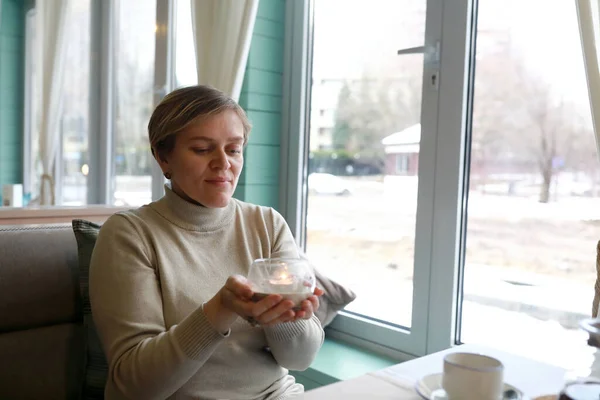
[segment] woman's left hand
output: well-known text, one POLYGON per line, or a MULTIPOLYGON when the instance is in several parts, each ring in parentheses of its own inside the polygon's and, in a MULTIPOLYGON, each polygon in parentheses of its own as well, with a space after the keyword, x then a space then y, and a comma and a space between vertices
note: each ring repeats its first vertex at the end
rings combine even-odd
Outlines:
POLYGON ((301 319, 310 319, 319 308, 320 304, 319 297, 323 295, 324 291, 317 287, 314 291, 312 295, 305 300, 301 302, 300 306, 300 310, 295 313, 294 321, 301 319))

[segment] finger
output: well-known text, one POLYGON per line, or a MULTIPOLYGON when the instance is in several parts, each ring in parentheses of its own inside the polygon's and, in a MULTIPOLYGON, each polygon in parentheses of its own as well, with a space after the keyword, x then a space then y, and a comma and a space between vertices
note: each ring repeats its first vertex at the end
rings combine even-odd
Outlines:
POLYGON ((300 320, 301 319, 305 319, 306 315, 306 311, 302 310, 298 311, 297 311, 295 315, 294 321, 300 320))
POLYGON ((253 317, 257 318, 269 310, 274 307, 282 301, 282 296, 277 294, 272 294, 253 304, 251 313, 253 317))
POLYGON ((318 287, 315 287, 314 292, 313 292, 315 296, 321 296, 325 293, 324 290, 318 287))
POLYGON ((254 292, 253 292, 248 280, 244 277, 240 275, 233 275, 228 278, 226 282, 225 287, 236 295, 242 298, 249 299, 253 296, 254 292))
POLYGON ((302 310, 304 313, 303 319, 309 319, 313 316, 314 312, 312 303, 310 301, 306 300, 305 299, 302 303, 302 310))
POLYGON ((243 317, 251 315, 253 303, 249 302, 249 301, 239 297, 238 295, 230 290, 225 286, 221 292, 221 298, 224 305, 232 311, 243 317))
POLYGON ((262 314, 256 317, 258 321, 264 324, 267 324, 271 322, 280 318, 294 307, 294 303, 289 300, 283 300, 275 306, 262 314))
POLYGON ((290 322, 295 320, 296 316, 296 311, 294 311, 293 309, 288 312, 285 313, 289 316, 286 318, 282 318, 282 322, 290 322))
POLYGON ((310 301, 310 302, 312 305, 313 312, 319 309, 320 303, 320 301, 318 297, 316 296, 311 296, 306 300, 310 301))

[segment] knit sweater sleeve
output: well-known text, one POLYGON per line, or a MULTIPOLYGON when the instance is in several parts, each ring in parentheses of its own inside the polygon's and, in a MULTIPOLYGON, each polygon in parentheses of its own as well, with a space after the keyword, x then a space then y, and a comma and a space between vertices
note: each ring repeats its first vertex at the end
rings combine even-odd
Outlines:
POLYGON ((191 313, 180 323, 167 330, 165 326, 159 279, 148 239, 141 235, 130 217, 117 214, 109 218, 101 229, 94 249, 90 266, 90 296, 93 318, 109 364, 109 381, 122 397, 141 399, 164 399, 176 392, 198 371, 225 337, 214 329, 205 316, 201 307, 191 313))
MULTIPOLYGON (((309 368, 321 347, 324 340, 324 332, 318 318, 314 316, 309 319, 275 325, 270 327, 265 327, 266 338, 275 359, 279 365, 290 370, 302 371, 309 368)), ((296 244, 289 228, 283 217, 273 209, 273 227, 274 237, 272 253, 280 255, 297 255, 298 250, 296 244)))

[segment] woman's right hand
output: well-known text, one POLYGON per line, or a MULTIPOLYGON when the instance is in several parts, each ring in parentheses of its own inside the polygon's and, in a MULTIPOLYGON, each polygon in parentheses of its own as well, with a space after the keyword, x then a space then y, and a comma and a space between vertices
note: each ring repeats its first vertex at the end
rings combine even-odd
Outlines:
POLYGON ((254 294, 247 279, 240 275, 234 275, 229 277, 225 284, 215 296, 210 301, 205 304, 204 309, 205 314, 214 327, 221 332, 227 332, 238 316, 257 324, 268 326, 295 320, 296 313, 292 310, 294 303, 289 300, 283 300, 281 295, 270 295, 256 302, 252 300, 254 294))

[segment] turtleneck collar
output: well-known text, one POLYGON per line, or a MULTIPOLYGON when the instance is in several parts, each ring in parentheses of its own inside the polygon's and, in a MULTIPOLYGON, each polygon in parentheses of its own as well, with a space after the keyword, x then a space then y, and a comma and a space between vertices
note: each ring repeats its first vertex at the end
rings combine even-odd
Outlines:
POLYGON ((192 203, 182 198, 173 191, 169 184, 165 184, 165 195, 157 201, 150 204, 151 207, 165 218, 176 225, 188 230, 207 232, 215 231, 220 229, 229 223, 233 219, 235 212, 235 201, 232 197, 227 206, 220 208, 210 208, 192 203))

